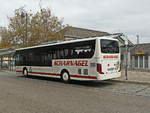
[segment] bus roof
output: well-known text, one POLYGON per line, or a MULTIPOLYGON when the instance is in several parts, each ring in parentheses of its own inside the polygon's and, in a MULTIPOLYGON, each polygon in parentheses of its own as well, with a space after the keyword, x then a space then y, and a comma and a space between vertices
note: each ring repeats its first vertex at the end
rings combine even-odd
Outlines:
POLYGON ((62 44, 64 44, 76 42, 85 41, 97 39, 107 39, 116 40, 117 42, 117 39, 112 38, 117 36, 115 35, 116 36, 112 35, 114 36, 110 35, 109 36, 97 37, 88 38, 80 39, 71 40, 61 41, 62 40, 55 42, 54 42, 47 44, 43 44, 35 46, 34 46, 23 48, 16 49, 16 51, 18 51, 30 49, 38 48, 50 46, 62 44))

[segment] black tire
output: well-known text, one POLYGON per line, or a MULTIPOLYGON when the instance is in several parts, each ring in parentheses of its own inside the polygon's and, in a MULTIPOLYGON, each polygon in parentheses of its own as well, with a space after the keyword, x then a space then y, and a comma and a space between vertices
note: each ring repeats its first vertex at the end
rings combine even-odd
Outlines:
POLYGON ((68 72, 64 71, 61 73, 61 80, 65 83, 69 83, 70 81, 70 76, 68 72))
POLYGON ((28 77, 28 73, 27 69, 24 69, 23 72, 24 77, 28 77))

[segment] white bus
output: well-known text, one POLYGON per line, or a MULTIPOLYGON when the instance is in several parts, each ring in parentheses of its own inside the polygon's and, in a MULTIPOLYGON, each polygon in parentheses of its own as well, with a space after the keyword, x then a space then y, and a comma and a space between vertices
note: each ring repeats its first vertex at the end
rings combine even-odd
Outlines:
POLYGON ((71 80, 105 80, 119 77, 121 76, 120 67, 120 54, 119 43, 117 39, 112 38, 112 36, 108 36, 106 37, 98 37, 82 39, 73 40, 69 41, 65 41, 53 43, 42 45, 24 48, 18 49, 16 51, 15 57, 16 71, 21 73, 25 76, 33 75, 38 76, 50 77, 59 78, 66 82, 67 82, 71 80))

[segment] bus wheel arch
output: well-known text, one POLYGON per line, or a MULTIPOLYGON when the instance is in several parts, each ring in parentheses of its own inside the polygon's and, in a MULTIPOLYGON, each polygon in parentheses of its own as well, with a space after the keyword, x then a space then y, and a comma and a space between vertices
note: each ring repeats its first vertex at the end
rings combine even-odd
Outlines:
POLYGON ((67 69, 63 69, 61 72, 61 80, 66 83, 68 83, 70 80, 70 75, 68 70, 67 69))
POLYGON ((23 70, 23 75, 26 77, 28 77, 28 71, 26 67, 24 67, 23 70))

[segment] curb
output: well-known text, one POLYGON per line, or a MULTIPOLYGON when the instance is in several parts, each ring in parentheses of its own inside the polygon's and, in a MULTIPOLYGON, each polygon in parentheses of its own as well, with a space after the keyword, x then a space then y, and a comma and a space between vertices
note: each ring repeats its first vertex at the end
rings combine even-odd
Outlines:
POLYGON ((139 84, 146 85, 150 85, 150 82, 146 82, 138 81, 124 80, 109 80, 112 82, 120 82, 133 84, 139 84))

